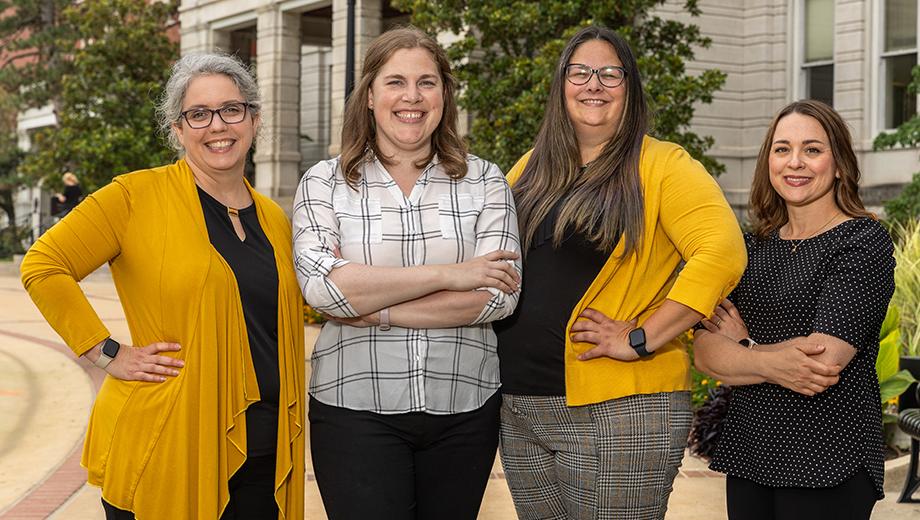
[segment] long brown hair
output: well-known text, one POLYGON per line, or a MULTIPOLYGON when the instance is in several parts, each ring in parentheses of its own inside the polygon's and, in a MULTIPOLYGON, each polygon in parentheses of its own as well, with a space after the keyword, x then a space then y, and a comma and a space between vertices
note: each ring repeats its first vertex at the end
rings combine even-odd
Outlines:
POLYGON ((802 100, 791 103, 779 111, 773 119, 763 142, 756 162, 750 197, 750 212, 755 234, 762 239, 788 222, 788 214, 785 202, 772 186, 770 178, 769 161, 776 128, 780 120, 789 115, 795 113, 811 117, 818 121, 828 136, 829 144, 836 168, 840 175, 834 181, 833 189, 836 203, 843 213, 851 217, 875 217, 865 209, 858 192, 860 173, 849 130, 844 120, 834 109, 822 102, 813 100, 802 100))
POLYGON ((414 166, 422 169, 436 153, 441 164, 449 176, 454 179, 462 178, 467 172, 467 147, 457 132, 458 109, 454 96, 457 86, 445 51, 429 36, 415 27, 407 26, 385 32, 372 41, 365 55, 361 78, 346 103, 341 137, 342 149, 340 162, 345 179, 355 189, 361 176, 361 167, 364 162, 375 157, 386 165, 392 164, 391 160, 380 152, 376 140, 376 126, 373 113, 368 107, 368 94, 372 84, 381 69, 398 50, 420 48, 429 52, 439 71, 443 85, 443 111, 441 120, 431 136, 432 143, 430 155, 414 166))
POLYGON ((648 126, 648 110, 635 57, 627 42, 617 33, 602 27, 592 26, 581 30, 568 42, 556 66, 543 120, 534 145, 534 151, 513 190, 519 218, 523 251, 527 251, 540 224, 559 200, 567 196, 560 208, 553 235, 554 248, 559 246, 567 229, 582 233, 602 252, 612 252, 624 233, 626 242, 625 256, 638 250, 643 229, 644 205, 639 173, 639 161, 643 139, 648 126), (565 69, 578 46, 593 39, 605 41, 612 46, 626 71, 625 83, 626 95, 624 111, 616 134, 604 147, 599 156, 582 171, 580 153, 576 134, 565 105, 565 69))

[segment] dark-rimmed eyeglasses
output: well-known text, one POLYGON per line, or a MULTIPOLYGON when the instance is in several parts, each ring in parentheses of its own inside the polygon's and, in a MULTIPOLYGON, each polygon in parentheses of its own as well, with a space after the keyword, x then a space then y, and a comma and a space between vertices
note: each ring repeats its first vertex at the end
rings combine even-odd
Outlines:
POLYGON ((626 69, 619 66, 607 66, 599 69, 595 69, 583 64, 573 63, 565 66, 565 76, 568 81, 574 85, 580 86, 589 82, 592 76, 596 74, 600 83, 604 86, 610 88, 616 87, 623 83, 626 77, 626 69))
POLYGON ((180 114, 185 120, 189 127, 193 129, 201 129, 210 126, 213 120, 214 114, 217 114, 224 123, 229 124, 237 124, 243 121, 246 117, 247 111, 252 106, 248 103, 240 102, 233 102, 216 109, 212 109, 201 107, 194 108, 184 111, 180 114))

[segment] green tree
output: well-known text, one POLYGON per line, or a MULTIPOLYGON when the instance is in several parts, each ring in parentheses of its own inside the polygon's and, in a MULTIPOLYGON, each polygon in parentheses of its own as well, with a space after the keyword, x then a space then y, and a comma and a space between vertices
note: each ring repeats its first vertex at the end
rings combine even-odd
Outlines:
MULTIPOLYGON (((412 14, 412 23, 431 34, 450 32, 460 37, 447 49, 463 88, 459 103, 473 116, 469 137, 473 151, 494 161, 507 170, 532 144, 541 120, 554 66, 566 42, 580 28, 590 24, 606 26, 617 30, 628 40, 635 51, 654 118, 653 135, 682 145, 714 174, 724 172, 724 166, 706 154, 714 142, 711 136, 701 136, 689 130, 695 103, 711 103, 713 93, 725 82, 725 74, 717 70, 708 70, 696 76, 686 74, 685 63, 694 58, 694 47, 707 47, 710 43, 696 25, 663 19, 653 11, 667 0, 547 0, 536 2, 520 0, 394 0, 394 6, 412 14)), ((684 0, 683 10, 693 16, 699 16, 698 0, 684 0)))
POLYGON ((178 2, 149 2, 145 0, 95 0, 91 2, 73 3, 60 14, 62 23, 72 28, 79 41, 61 79, 62 90, 56 113, 59 125, 38 131, 33 137, 33 148, 20 166, 22 173, 33 180, 48 179, 54 187, 63 171, 70 170, 78 174, 85 190, 91 191, 108 183, 114 175, 167 162, 174 156, 157 135, 155 113, 156 98, 166 81, 171 64, 178 56, 178 45, 167 37, 166 30, 175 18, 178 2))
POLYGON ((62 23, 62 12, 74 2, 70 0, 0 0, 0 47, 3 51, 0 60, 0 88, 17 95, 18 101, 23 108, 43 106, 50 102, 55 103, 60 94, 62 78, 67 73, 70 62, 69 55, 74 47, 75 37, 72 26, 62 23))
POLYGON ((21 158, 21 152, 17 147, 16 124, 16 115, 18 111, 18 106, 13 97, 0 87, 0 207, 6 215, 8 221, 11 225, 17 223, 13 201, 13 193, 19 184, 16 168, 21 158))
MULTIPOLYGON (((913 175, 912 181, 906 185, 897 197, 888 201, 884 204, 887 220, 891 223, 904 223, 909 220, 920 217, 920 171, 913 175)), ((889 149, 897 147, 916 147, 920 142, 920 116, 915 114, 892 132, 883 132, 876 137, 872 145, 875 150, 889 149)), ((907 89, 909 94, 914 96, 920 94, 920 64, 912 69, 912 80, 907 89)))

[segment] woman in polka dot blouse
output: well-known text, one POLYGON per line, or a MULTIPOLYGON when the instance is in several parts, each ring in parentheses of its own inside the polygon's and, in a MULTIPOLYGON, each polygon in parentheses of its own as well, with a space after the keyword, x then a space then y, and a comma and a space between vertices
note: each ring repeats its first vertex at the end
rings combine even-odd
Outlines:
POLYGON ((782 109, 773 120, 756 162, 750 201, 754 230, 746 236, 749 265, 740 283, 695 336, 695 363, 701 370, 734 387, 730 407, 711 468, 727 474, 727 503, 729 519, 868 518, 876 500, 883 496, 884 461, 879 386, 875 370, 879 331, 894 288, 892 246, 888 233, 864 207, 858 195, 859 170, 845 121, 831 108, 817 101, 798 101, 782 109))

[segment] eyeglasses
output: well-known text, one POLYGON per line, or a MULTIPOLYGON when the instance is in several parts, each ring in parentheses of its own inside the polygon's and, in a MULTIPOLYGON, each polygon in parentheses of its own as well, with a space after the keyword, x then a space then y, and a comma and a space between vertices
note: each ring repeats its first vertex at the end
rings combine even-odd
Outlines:
POLYGON ((212 109, 200 107, 185 111, 180 114, 185 120, 190 128, 195 129, 200 129, 205 128, 211 125, 214 114, 217 114, 224 123, 229 124, 237 124, 241 122, 245 119, 247 113, 247 109, 252 107, 249 103, 239 102, 233 102, 225 105, 217 109, 212 109))
POLYGON ((565 76, 568 81, 574 85, 583 85, 589 82, 592 76, 596 74, 601 84, 606 87, 613 88, 622 84, 626 76, 626 69, 619 66, 608 66, 598 69, 594 69, 586 65, 574 63, 565 66, 565 76))

